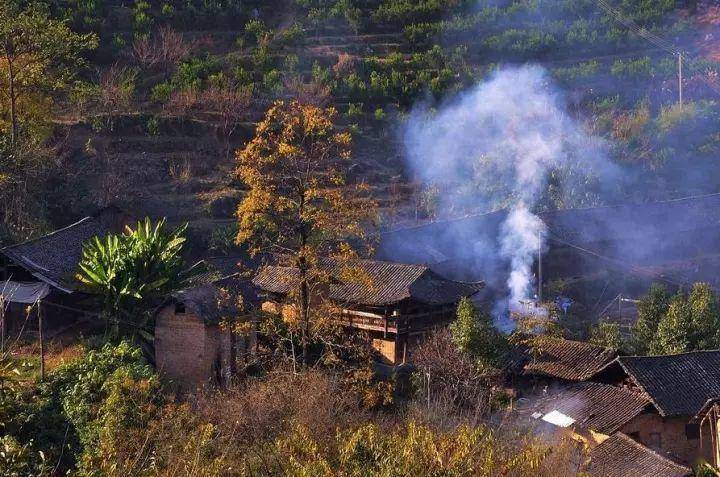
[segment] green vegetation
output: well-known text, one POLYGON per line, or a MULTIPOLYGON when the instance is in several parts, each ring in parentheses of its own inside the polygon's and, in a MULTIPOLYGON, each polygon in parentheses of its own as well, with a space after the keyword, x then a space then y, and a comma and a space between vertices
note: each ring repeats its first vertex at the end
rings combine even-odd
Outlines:
POLYGON ((102 240, 97 237, 85 245, 77 279, 86 286, 87 291, 102 297, 103 315, 113 327, 113 335, 139 336, 152 342, 151 313, 158 302, 172 292, 185 287, 196 272, 196 267, 186 268, 181 255, 184 242, 184 226, 170 232, 166 231, 164 219, 154 224, 148 218, 133 229, 128 228, 124 234, 111 234, 102 240))
POLYGON ((495 328, 491 318, 487 313, 478 311, 473 303, 468 298, 463 298, 460 302, 457 309, 457 318, 450 326, 450 332, 454 341, 460 352, 464 353, 472 358, 480 369, 491 369, 499 366, 507 351, 507 344, 504 336, 495 328))

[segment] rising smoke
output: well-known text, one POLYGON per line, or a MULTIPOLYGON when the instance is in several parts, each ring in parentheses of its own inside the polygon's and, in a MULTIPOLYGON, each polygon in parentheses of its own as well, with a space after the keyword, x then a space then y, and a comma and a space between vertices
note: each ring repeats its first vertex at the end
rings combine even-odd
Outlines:
POLYGON ((563 178, 556 186, 562 195, 576 195, 590 177, 600 183, 616 174, 616 168, 608 158, 604 141, 585 132, 582 126, 566 112, 563 98, 544 69, 538 66, 505 67, 497 71, 486 81, 435 109, 426 104, 416 107, 410 115, 402 133, 406 159, 412 173, 424 183, 438 185, 444 190, 440 206, 441 215, 456 213, 459 204, 475 212, 503 208, 509 210, 497 237, 497 248, 479 247, 494 257, 485 257, 486 261, 498 259, 505 261, 507 297, 499 300, 495 308, 497 317, 520 306, 521 302, 532 297, 535 278, 532 268, 536 254, 546 246, 546 227, 536 213, 544 200, 550 179, 563 178))

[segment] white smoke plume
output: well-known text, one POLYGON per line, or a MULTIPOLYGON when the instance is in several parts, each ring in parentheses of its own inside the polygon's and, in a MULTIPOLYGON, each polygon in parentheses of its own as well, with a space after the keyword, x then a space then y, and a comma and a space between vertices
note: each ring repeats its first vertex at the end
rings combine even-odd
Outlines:
POLYGON ((534 284, 533 262, 539 250, 545 246, 546 229, 540 218, 534 214, 547 189, 549 176, 562 177, 561 194, 575 195, 582 182, 579 178, 608 176, 614 167, 607 158, 603 141, 586 133, 576 121, 565 112, 562 97, 543 68, 535 66, 501 68, 488 79, 435 110, 426 105, 416 106, 406 122, 403 139, 406 159, 414 175, 426 183, 441 184, 446 191, 441 205, 446 212, 453 210, 460 200, 477 212, 506 208, 508 215, 501 227, 496 254, 508 264, 509 273, 505 280, 509 296, 495 308, 514 309, 520 301, 531 297, 534 284))

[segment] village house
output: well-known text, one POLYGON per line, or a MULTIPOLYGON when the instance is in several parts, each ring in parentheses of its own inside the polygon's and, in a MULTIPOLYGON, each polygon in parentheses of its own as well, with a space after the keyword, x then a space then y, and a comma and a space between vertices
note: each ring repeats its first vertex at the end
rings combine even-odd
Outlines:
POLYGON ((673 456, 651 449, 628 436, 624 431, 633 427, 633 422, 645 413, 652 412, 651 400, 641 394, 616 386, 591 382, 570 384, 556 391, 533 400, 531 405, 519 411, 520 415, 533 418, 536 432, 561 433, 578 441, 587 452, 588 462, 586 470, 591 476, 604 477, 656 477, 660 476, 677 477, 690 475, 691 469, 677 462, 673 456))
MULTIPOLYGON (((333 320, 350 329, 363 330, 369 334, 373 347, 387 364, 399 364, 407 361, 414 345, 433 329, 448 323, 455 318, 456 307, 461 298, 473 296, 483 288, 483 283, 466 283, 446 279, 424 266, 372 260, 354 260, 349 263, 341 263, 325 258, 321 263, 321 267, 330 277, 322 294, 332 305, 330 311, 333 320), (363 277, 356 281, 344 277, 343 270, 349 267, 363 277)), ((264 311, 283 315, 286 319, 293 315, 294 307, 288 303, 288 297, 297 286, 298 270, 288 266, 268 265, 261 268, 252 283, 263 293, 264 301, 262 307, 264 311)))
MULTIPOLYGON (((554 371, 555 376, 565 376, 543 391, 525 399, 525 406, 521 406, 518 412, 526 418, 531 415, 539 429, 562 432, 583 443, 591 450, 617 434, 621 434, 673 461, 693 465, 701 460, 718 464, 717 415, 712 413, 720 394, 720 351, 702 351, 676 355, 637 357, 619 357, 598 368, 600 362, 595 362, 584 375, 588 381, 569 383, 567 378, 580 375, 554 371)), ((551 374, 543 367, 543 375, 551 374)), ((579 365, 578 370, 587 366, 579 365)))
POLYGON ((255 343, 255 329, 251 322, 250 313, 257 305, 256 297, 251 286, 237 274, 207 283, 201 283, 174 293, 158 308, 155 323, 155 356, 156 366, 161 373, 180 388, 187 390, 206 384, 228 385, 235 372, 238 358, 249 355, 255 343))
MULTIPOLYGON (((0 327, 4 325, 9 327, 23 318, 23 310, 28 304, 41 303, 45 322, 49 324, 59 324, 64 320, 70 321, 92 310, 88 303, 92 297, 82 292, 80 284, 75 278, 82 255, 83 244, 95 237, 104 237, 111 233, 119 233, 132 221, 131 217, 112 207, 107 207, 68 226, 38 238, 0 249, 0 296, 8 305, 6 316, 0 316, 0 327)), ((0 314, 4 308, 0 305, 0 314)))
POLYGON ((720 397, 720 351, 714 350, 662 356, 644 356, 620 357, 595 376, 595 380, 613 384, 644 395, 648 398, 652 406, 649 412, 644 412, 622 427, 622 431, 648 447, 667 452, 692 465, 699 459, 717 463, 713 443, 714 437, 710 421, 697 421, 696 417, 703 409, 709 400, 720 397))

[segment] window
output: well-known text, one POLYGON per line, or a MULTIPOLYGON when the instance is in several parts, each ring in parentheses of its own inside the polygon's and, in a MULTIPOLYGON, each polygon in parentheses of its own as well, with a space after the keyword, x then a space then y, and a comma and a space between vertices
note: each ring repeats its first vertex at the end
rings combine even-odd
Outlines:
POLYGON ((186 313, 185 303, 176 303, 175 306, 175 313, 178 314, 182 314, 186 313))
POLYGON ((700 437, 700 428, 699 424, 695 423, 689 423, 685 425, 685 432, 686 438, 690 440, 699 439, 700 437))

